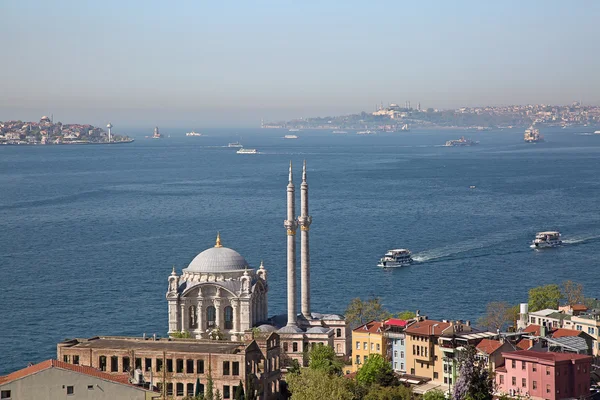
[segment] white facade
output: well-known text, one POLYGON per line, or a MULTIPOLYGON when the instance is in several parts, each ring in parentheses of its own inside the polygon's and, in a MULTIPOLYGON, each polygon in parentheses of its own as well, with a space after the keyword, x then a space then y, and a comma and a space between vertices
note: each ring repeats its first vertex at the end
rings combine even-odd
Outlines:
POLYGON ((208 249, 197 255, 181 275, 177 275, 174 269, 168 279, 169 285, 167 294, 169 321, 169 334, 182 331, 188 331, 193 338, 214 338, 218 332, 227 340, 241 340, 244 332, 259 323, 267 320, 268 305, 267 296, 267 272, 262 263, 257 271, 248 267, 246 260, 238 252, 222 246, 218 235, 215 247, 208 249))

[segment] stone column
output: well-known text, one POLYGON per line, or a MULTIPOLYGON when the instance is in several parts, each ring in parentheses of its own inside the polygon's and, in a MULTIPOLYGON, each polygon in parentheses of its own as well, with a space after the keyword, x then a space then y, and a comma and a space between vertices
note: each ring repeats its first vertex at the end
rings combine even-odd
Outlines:
POLYGON ((287 306, 287 326, 297 326, 296 317, 296 247, 295 236, 297 227, 297 223, 295 217, 295 189, 292 180, 292 164, 290 161, 289 176, 289 181, 287 187, 287 218, 284 222, 287 234, 287 306))
POLYGON ((187 321, 188 323, 187 318, 186 305, 184 301, 182 301, 180 306, 181 312, 180 311, 181 317, 180 331, 186 331, 187 321))
POLYGON ((231 299, 231 305, 233 312, 233 327, 232 331, 236 333, 239 332, 239 300, 237 299, 231 299))
POLYGON ((170 299, 168 302, 169 325, 169 334, 178 330, 178 321, 177 316, 178 312, 177 307, 177 299, 170 299))
POLYGON ((304 162, 301 189, 301 215, 298 219, 301 231, 301 312, 306 319, 311 319, 310 306, 310 263, 309 240, 309 230, 312 220, 308 213, 308 186, 306 178, 306 162, 304 162))
POLYGON ((217 328, 218 326, 219 330, 223 331, 223 328, 221 322, 221 316, 222 312, 221 307, 221 299, 219 298, 215 298, 214 300, 215 314, 216 317, 215 322, 217 328))
POLYGON ((243 331, 250 329, 250 307, 248 299, 244 299, 241 301, 240 308, 240 332, 243 331))
POLYGON ((201 338, 203 333, 205 329, 204 324, 204 315, 203 300, 202 296, 197 299, 197 319, 199 335, 201 338))

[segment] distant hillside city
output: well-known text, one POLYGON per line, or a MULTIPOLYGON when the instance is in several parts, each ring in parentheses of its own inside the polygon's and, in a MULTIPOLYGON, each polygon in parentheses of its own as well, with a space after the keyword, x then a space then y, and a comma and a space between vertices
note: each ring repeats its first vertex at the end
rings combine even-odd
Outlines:
POLYGON ((41 144, 104 144, 127 143, 134 141, 127 136, 119 135, 113 135, 111 131, 112 125, 108 124, 108 133, 101 128, 86 124, 64 124, 60 122, 54 123, 52 118, 43 115, 39 122, 24 122, 19 120, 13 121, 0 122, 0 144, 24 145, 41 144))
POLYGON ((402 106, 392 103, 385 107, 382 103, 375 111, 339 116, 314 117, 295 119, 289 121, 267 122, 261 122, 261 128, 318 129, 350 129, 354 130, 373 129, 388 131, 408 130, 408 126, 424 128, 465 128, 483 130, 500 128, 527 127, 534 124, 565 127, 576 126, 596 125, 600 124, 600 106, 584 106, 579 102, 574 102, 570 105, 516 105, 496 107, 464 107, 452 110, 440 110, 432 108, 422 108, 420 102, 414 109, 408 101, 402 106))

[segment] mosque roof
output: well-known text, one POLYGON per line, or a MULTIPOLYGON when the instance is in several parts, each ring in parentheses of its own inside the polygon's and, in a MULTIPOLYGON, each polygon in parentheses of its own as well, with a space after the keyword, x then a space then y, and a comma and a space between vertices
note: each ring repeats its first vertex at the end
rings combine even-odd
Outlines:
POLYGON ((262 332, 273 332, 277 331, 277 328, 271 325, 265 324, 259 326, 256 328, 262 332))
POLYGON ((239 271, 248 268, 248 262, 239 253, 234 250, 221 245, 220 235, 218 235, 215 246, 200 253, 196 256, 184 271, 189 272, 216 273, 239 271))
POLYGON ((308 333, 320 333, 318 334, 324 333, 328 333, 331 329, 332 328, 318 327, 312 327, 305 332, 308 333))
POLYGON ((283 327, 276 332, 281 333, 288 333, 286 334, 295 333, 303 333, 303 330, 296 326, 290 325, 283 327))

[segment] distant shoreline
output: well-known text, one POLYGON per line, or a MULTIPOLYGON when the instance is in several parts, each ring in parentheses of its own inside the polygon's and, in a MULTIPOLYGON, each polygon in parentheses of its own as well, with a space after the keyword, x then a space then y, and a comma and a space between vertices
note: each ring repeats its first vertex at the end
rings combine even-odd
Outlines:
POLYGON ((102 142, 76 142, 54 143, 48 143, 44 144, 38 143, 0 143, 0 146, 43 146, 41 147, 50 146, 59 146, 66 145, 70 146, 77 145, 107 145, 124 144, 131 143, 135 141, 135 139, 131 139, 127 140, 120 141, 102 142))

